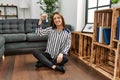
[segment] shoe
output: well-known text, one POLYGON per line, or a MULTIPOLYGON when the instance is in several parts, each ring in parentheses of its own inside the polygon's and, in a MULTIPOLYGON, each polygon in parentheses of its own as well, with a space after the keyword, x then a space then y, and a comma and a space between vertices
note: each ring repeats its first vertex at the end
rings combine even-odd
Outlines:
POLYGON ((37 61, 35 67, 38 68, 45 66, 43 64, 39 62, 39 64, 37 61))
POLYGON ((65 68, 64 70, 63 66, 59 66, 57 64, 55 70, 58 71, 59 71, 63 73, 65 73, 65 68))

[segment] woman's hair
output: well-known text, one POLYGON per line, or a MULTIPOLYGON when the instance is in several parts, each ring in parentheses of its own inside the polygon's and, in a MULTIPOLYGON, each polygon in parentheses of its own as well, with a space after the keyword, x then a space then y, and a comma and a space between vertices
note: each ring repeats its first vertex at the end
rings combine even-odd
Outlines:
POLYGON ((53 18, 55 14, 59 15, 60 16, 62 20, 62 24, 65 29, 65 26, 66 28, 65 23, 63 16, 58 12, 54 12, 52 16, 51 22, 50 26, 52 26, 54 30, 55 29, 57 28, 54 22, 54 19, 53 18))

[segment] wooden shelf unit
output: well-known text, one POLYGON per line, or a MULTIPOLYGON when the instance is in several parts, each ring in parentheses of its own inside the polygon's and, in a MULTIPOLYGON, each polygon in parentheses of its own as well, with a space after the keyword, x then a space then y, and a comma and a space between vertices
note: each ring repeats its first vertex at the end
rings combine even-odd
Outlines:
POLYGON ((11 5, 0 5, 1 15, 0 16, 2 19, 6 19, 9 18, 14 17, 18 19, 18 10, 17 6, 11 5), (14 12, 10 9, 14 9, 15 11, 14 12), (9 13, 8 11, 9 9, 9 13), (13 13, 10 13, 11 12, 13 13))
POLYGON ((116 37, 117 23, 117 19, 119 15, 120 17, 120 8, 111 8, 113 9, 109 8, 111 9, 100 10, 96 10, 94 14, 94 27, 93 34, 84 33, 78 32, 72 32, 72 44, 71 49, 72 47, 73 52, 78 58, 84 62, 98 71, 108 77, 112 80, 120 80, 120 40, 117 40, 116 37), (108 25, 111 29, 110 42, 110 44, 106 44, 104 43, 98 42, 96 38, 97 38, 97 30, 98 26, 101 26, 108 27, 108 25), (104 14, 104 21, 102 21, 102 14, 104 14), (107 15, 109 17, 107 23, 107 17, 106 19, 107 15))
POLYGON ((92 34, 77 32, 72 32, 72 45, 71 49, 74 54, 79 58, 86 63, 90 64, 90 60, 91 56, 90 58, 91 54, 92 38, 92 34))
POLYGON ((73 53, 77 56, 79 56, 80 50, 79 45, 80 39, 80 35, 79 37, 80 33, 81 32, 72 32, 72 38, 71 49, 73 53))
MULTIPOLYGON (((117 23, 117 19, 119 15, 118 11, 119 9, 114 8, 112 9, 99 10, 95 11, 94 16, 94 28, 93 37, 92 48, 91 63, 92 65, 90 66, 94 65, 98 68, 99 68, 108 73, 110 75, 105 74, 107 76, 113 80, 115 80, 120 79, 120 66, 119 61, 120 63, 119 56, 120 52, 119 48, 120 50, 120 44, 119 46, 120 42, 117 40, 116 39, 116 35, 117 23), (96 40, 98 35, 96 34, 98 34, 97 30, 98 26, 101 27, 110 27, 111 29, 110 39, 110 43, 111 44, 107 45, 103 43, 99 42, 96 40), (102 19, 103 16, 101 15, 104 14, 104 19, 102 19), (107 17, 108 15, 108 19, 107 21, 107 17), (111 76, 113 77, 110 77, 111 76)), ((100 72, 104 74, 104 73, 105 72, 100 71, 100 72)))
POLYGON ((117 23, 117 18, 120 17, 120 8, 116 8, 115 11, 115 19, 114 26, 112 30, 114 31, 112 31, 113 33, 112 43, 112 47, 113 47, 117 48, 116 55, 116 59, 115 60, 116 62, 114 75, 116 80, 120 80, 120 40, 117 40, 116 37, 117 23))

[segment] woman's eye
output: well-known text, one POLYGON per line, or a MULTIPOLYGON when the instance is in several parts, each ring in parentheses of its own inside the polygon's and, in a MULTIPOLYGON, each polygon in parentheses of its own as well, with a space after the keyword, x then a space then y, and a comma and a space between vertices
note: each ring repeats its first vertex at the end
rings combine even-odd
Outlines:
POLYGON ((55 20, 56 20, 56 18, 52 18, 55 20))

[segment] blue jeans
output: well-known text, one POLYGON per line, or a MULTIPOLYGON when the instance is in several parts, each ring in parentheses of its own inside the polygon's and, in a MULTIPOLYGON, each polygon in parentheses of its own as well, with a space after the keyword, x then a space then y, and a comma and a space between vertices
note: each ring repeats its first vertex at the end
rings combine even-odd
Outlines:
POLYGON ((53 65, 65 66, 63 65, 68 62, 68 56, 67 55, 63 55, 63 59, 61 63, 57 63, 57 59, 52 59, 49 53, 42 53, 38 50, 34 50, 36 51, 33 51, 33 56, 40 62, 44 65, 50 68, 52 68, 53 65))

